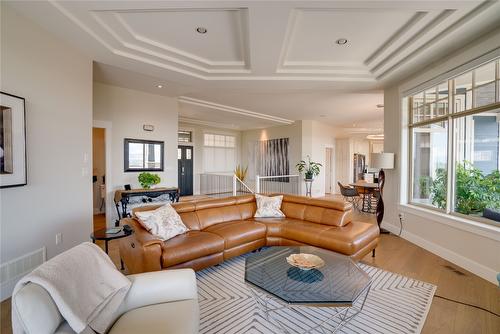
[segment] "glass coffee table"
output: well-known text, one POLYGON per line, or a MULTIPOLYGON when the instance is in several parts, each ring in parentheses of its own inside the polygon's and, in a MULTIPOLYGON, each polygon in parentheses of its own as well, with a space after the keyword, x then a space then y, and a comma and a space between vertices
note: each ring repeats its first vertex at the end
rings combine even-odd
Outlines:
POLYGON ((267 320, 275 324, 285 333, 335 333, 362 310, 369 292, 372 282, 370 277, 352 260, 347 256, 326 250, 310 246, 298 247, 271 247, 260 252, 252 254, 246 258, 245 271, 245 280, 258 306, 265 316, 267 320), (285 260, 290 254, 307 253, 319 256, 326 264, 319 269, 303 270, 290 265, 285 260))

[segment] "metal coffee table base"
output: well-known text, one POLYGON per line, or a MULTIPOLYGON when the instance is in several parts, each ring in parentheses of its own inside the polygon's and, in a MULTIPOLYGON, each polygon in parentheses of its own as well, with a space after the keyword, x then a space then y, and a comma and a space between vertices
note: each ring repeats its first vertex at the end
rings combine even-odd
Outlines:
POLYGON ((278 326, 285 334, 308 333, 335 333, 362 311, 370 289, 369 285, 360 294, 352 305, 327 305, 307 304, 301 305, 293 304, 289 304, 258 288, 251 284, 247 284, 252 295, 260 310, 268 321, 278 326), (312 312, 313 310, 318 312, 312 312))

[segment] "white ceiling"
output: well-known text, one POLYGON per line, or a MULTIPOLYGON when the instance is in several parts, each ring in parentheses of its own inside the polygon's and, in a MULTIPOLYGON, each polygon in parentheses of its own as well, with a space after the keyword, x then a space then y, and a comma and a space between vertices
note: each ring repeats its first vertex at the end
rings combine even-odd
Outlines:
POLYGON ((354 123, 368 125, 367 132, 377 131, 383 119, 383 111, 375 105, 383 103, 382 88, 436 60, 500 24, 500 3, 491 1, 399 1, 82 1, 8 2, 14 8, 83 50, 96 61, 95 80, 164 95, 196 99, 196 103, 181 102, 181 117, 223 123, 229 127, 248 128, 284 124, 278 117, 288 120, 317 119, 336 126, 348 128, 354 123), (340 46, 334 42, 345 37, 349 43, 340 46), (197 26, 209 30, 206 34, 196 33, 197 26), (158 83, 164 85, 162 89, 155 88, 158 83))

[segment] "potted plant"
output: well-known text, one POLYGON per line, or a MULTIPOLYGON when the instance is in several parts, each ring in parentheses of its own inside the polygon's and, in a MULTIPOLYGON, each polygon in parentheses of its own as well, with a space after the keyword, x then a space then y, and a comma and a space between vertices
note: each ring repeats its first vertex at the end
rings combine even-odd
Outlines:
POLYGON ((314 177, 319 175, 320 174, 320 170, 321 164, 316 162, 312 162, 309 155, 308 154, 307 159, 308 161, 301 160, 296 166, 296 167, 300 173, 304 172, 305 180, 307 181, 311 181, 315 178, 314 177))
POLYGON ((242 166, 238 165, 237 165, 235 170, 234 173, 242 182, 244 181, 247 175, 248 170, 248 166, 244 168, 242 166))
POLYGON ((148 172, 143 172, 139 174, 138 179, 139 182, 144 189, 150 189, 152 185, 155 185, 160 183, 161 179, 157 174, 153 174, 148 172))

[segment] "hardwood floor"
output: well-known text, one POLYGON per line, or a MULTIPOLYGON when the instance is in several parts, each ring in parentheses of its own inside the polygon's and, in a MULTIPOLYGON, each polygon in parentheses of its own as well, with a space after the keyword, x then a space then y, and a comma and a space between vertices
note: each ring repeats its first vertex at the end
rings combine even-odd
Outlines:
MULTIPOLYGON (((500 289, 495 285, 393 234, 388 235, 383 234, 376 252, 376 257, 372 258, 370 253, 361 261, 380 268, 434 284, 438 287, 436 294, 448 298, 483 307, 496 313, 500 313, 500 289)), ((495 334, 500 333, 500 317, 493 315, 488 312, 435 297, 422 332, 426 334, 465 334, 488 333, 495 334)), ((10 299, 1 303, 1 333, 11 333, 10 322, 10 299)), ((119 253, 116 241, 110 241, 110 256, 119 268, 119 253)), ((372 215, 356 212, 355 219, 375 224, 375 217, 372 215)), ((95 228, 101 228, 105 225, 103 216, 95 216, 95 228)))

